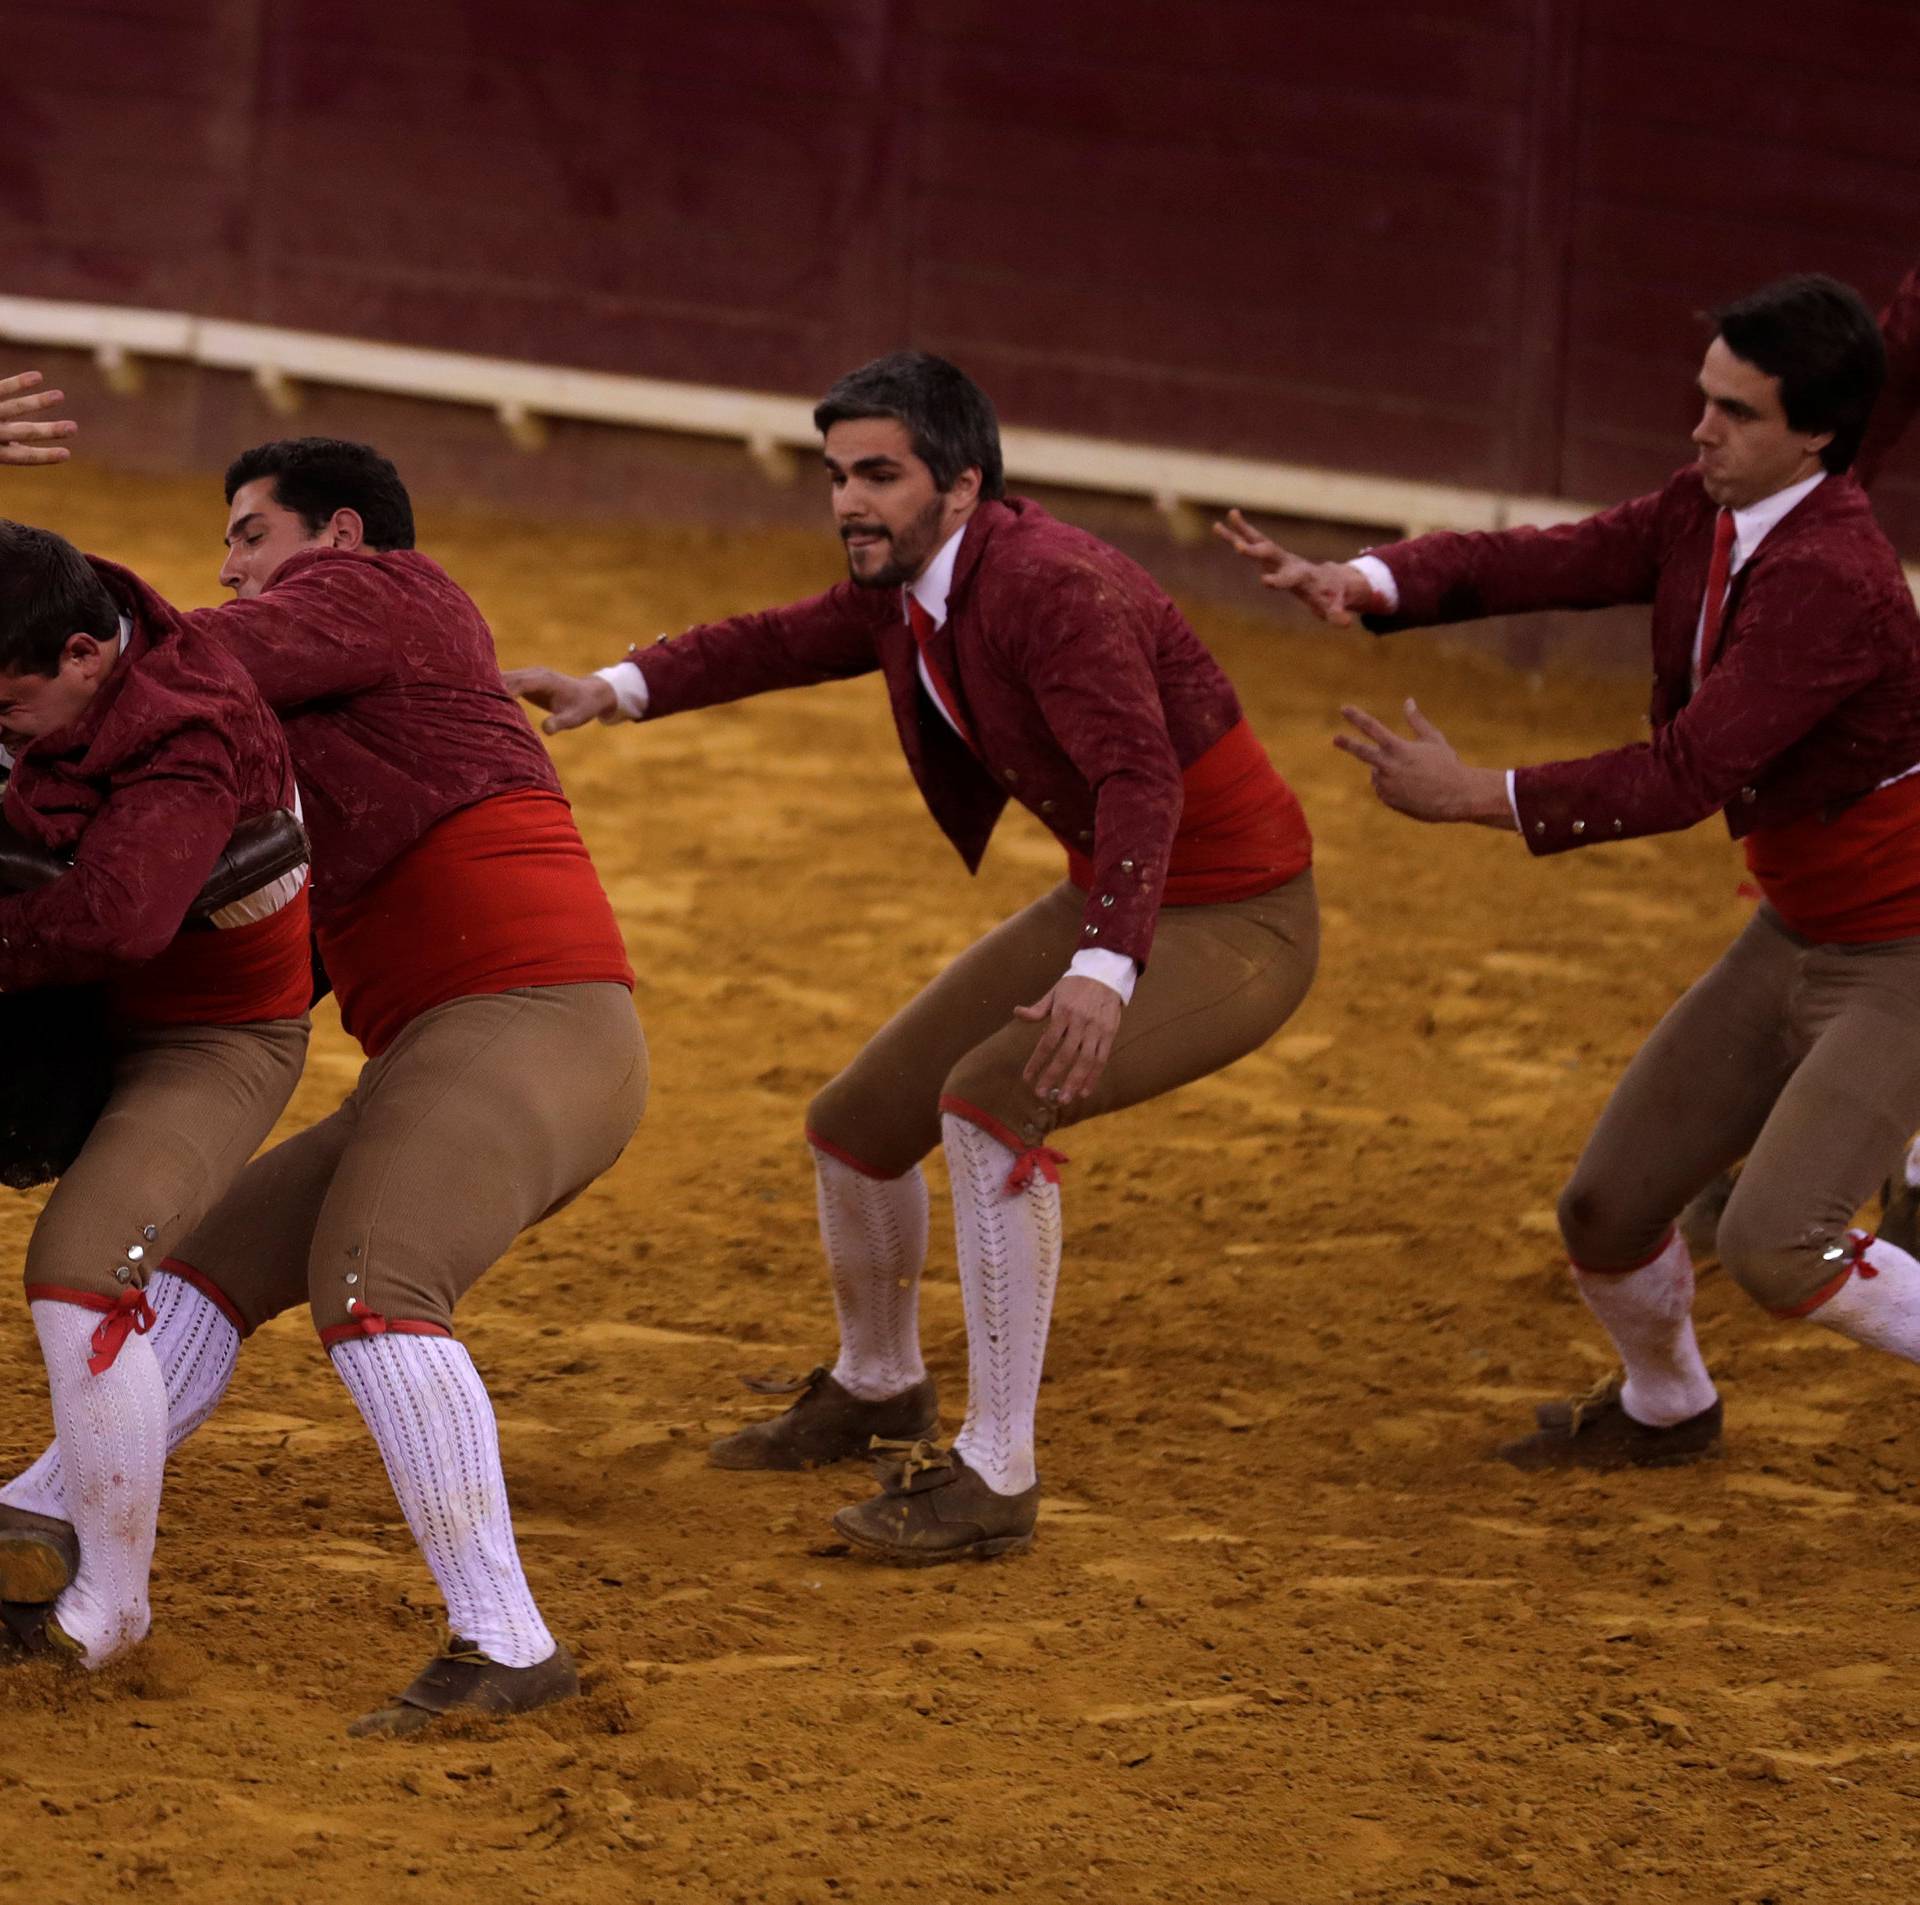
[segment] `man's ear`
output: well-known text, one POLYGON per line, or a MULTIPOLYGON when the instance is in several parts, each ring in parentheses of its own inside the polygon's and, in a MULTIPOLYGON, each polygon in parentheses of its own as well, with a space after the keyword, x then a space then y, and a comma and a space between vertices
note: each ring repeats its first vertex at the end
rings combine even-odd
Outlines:
POLYGON ((62 666, 71 663, 85 672, 96 671, 107 654, 105 647, 93 635, 83 632, 76 632, 68 637, 61 650, 60 661, 62 666))
POLYGON ((334 513, 327 527, 328 547, 352 552, 362 549, 365 539, 363 522, 357 511, 343 507, 334 513))
POLYGON ((969 507, 979 500, 983 477, 978 467, 968 467, 959 472, 947 493, 952 505, 962 508, 969 507))

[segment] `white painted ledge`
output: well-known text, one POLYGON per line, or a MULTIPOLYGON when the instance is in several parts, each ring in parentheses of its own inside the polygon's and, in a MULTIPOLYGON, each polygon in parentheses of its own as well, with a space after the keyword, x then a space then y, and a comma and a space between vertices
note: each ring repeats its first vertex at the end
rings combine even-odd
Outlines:
MULTIPOLYGON (((0 296, 0 337, 12 343, 92 351, 117 390, 137 390, 139 357, 182 360, 250 375, 276 412, 296 411, 301 383, 355 388, 491 409, 515 442, 533 452, 544 442, 543 419, 561 418, 738 441, 773 480, 788 480, 818 446, 809 399, 573 369, 136 308, 0 296)), ((1553 524, 1589 514, 1595 505, 1008 426, 1002 436, 1006 473, 1011 480, 1147 498, 1179 535, 1199 533, 1202 512, 1230 506, 1311 520, 1391 528, 1399 534, 1553 524)), ((1920 600, 1920 568, 1908 568, 1909 580, 1920 600)))

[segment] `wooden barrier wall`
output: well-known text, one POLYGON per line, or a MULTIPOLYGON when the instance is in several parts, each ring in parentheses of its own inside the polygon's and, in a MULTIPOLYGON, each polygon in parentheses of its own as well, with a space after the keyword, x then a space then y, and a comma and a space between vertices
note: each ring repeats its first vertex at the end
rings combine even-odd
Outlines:
MULTIPOLYGON (((910 341, 957 357, 1017 422, 1489 487, 1602 499, 1653 484, 1686 456, 1700 307, 1790 269, 1832 270, 1879 301, 1920 246, 1920 6, 1901 0, 1385 0, 1343 8, 1309 0, 421 0, 0 0, 0 250, 6 291, 167 307, 547 361, 805 394, 875 351, 910 341)), ((1920 443, 1889 470, 1882 507, 1909 552, 1920 551, 1920 443)))

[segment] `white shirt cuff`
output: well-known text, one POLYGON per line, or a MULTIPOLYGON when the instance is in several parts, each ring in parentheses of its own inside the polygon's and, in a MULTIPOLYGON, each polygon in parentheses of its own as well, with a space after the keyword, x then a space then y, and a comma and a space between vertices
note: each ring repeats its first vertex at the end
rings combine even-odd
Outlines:
POLYGON ((607 681, 614 691, 616 702, 616 711, 601 717, 603 723, 611 723, 622 719, 636 721, 643 719, 650 703, 644 673, 631 660, 622 662, 595 671, 598 678, 607 681))
POLYGON ((1379 558, 1370 554, 1364 554, 1352 560, 1351 565, 1361 573, 1375 593, 1384 612, 1391 613, 1399 607, 1399 593, 1396 581, 1389 567, 1379 558))
POLYGON ((1505 781, 1506 794, 1516 831, 1525 835, 1517 803, 1516 788, 1516 770, 1508 769, 1506 772, 1505 781))
POLYGON ((1078 951, 1069 963, 1068 976, 1088 978, 1107 986, 1119 995, 1123 1003, 1130 1003, 1138 975, 1139 967, 1132 957, 1109 949, 1089 949, 1078 951))

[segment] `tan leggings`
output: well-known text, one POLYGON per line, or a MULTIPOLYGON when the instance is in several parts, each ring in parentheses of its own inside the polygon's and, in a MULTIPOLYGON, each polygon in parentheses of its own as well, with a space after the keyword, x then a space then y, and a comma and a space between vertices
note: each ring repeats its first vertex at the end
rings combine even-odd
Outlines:
POLYGON ((1112 1055, 1092 1094, 1062 1112, 1037 1098, 1020 1075, 1046 1027, 1013 1018, 1013 1008, 1035 1002, 1061 977, 1078 946, 1085 893, 1065 881, 971 947, 886 1024, 808 1108, 808 1135, 874 1176, 902 1176, 939 1143, 942 1096, 959 1099, 1029 1143, 1039 1143, 1057 1128, 1131 1106, 1221 1069, 1263 1045, 1299 1006, 1312 980, 1318 953, 1318 917, 1312 875, 1306 872, 1269 893, 1231 904, 1167 908, 1159 916, 1152 956, 1121 1019, 1112 1055))
POLYGON ((1621 1077, 1560 1200, 1561 1229, 1574 1262, 1597 1269, 1626 1268, 1651 1256, 1692 1194, 1744 1155, 1747 1161, 1720 1224, 1717 1253, 1745 1290, 1774 1311, 1792 1311, 1833 1278, 1833 1264, 1823 1259, 1920 1126, 1920 939, 1859 946, 1815 945, 1792 934, 1764 904, 1720 960, 1670 1009, 1621 1077))
POLYGON ((521 989, 458 999, 419 1015, 387 1050, 364 1066, 355 1087, 337 1111, 258 1159, 175 1254, 180 1264, 224 1294, 244 1331, 306 1299, 324 1340, 403 1322, 447 1331, 456 1302, 524 1229, 565 1205, 617 1159, 639 1123, 648 1089, 646 1051, 628 990, 612 983, 521 989))
POLYGON ((26 1284, 116 1299, 125 1287, 143 1285, 150 1273, 232 1185, 282 1112, 299 1077, 308 1039, 308 1021, 303 1018, 236 1025, 147 1026, 128 1030, 116 1057, 112 1094, 80 1153, 49 1195, 25 1253, 26 1284))

